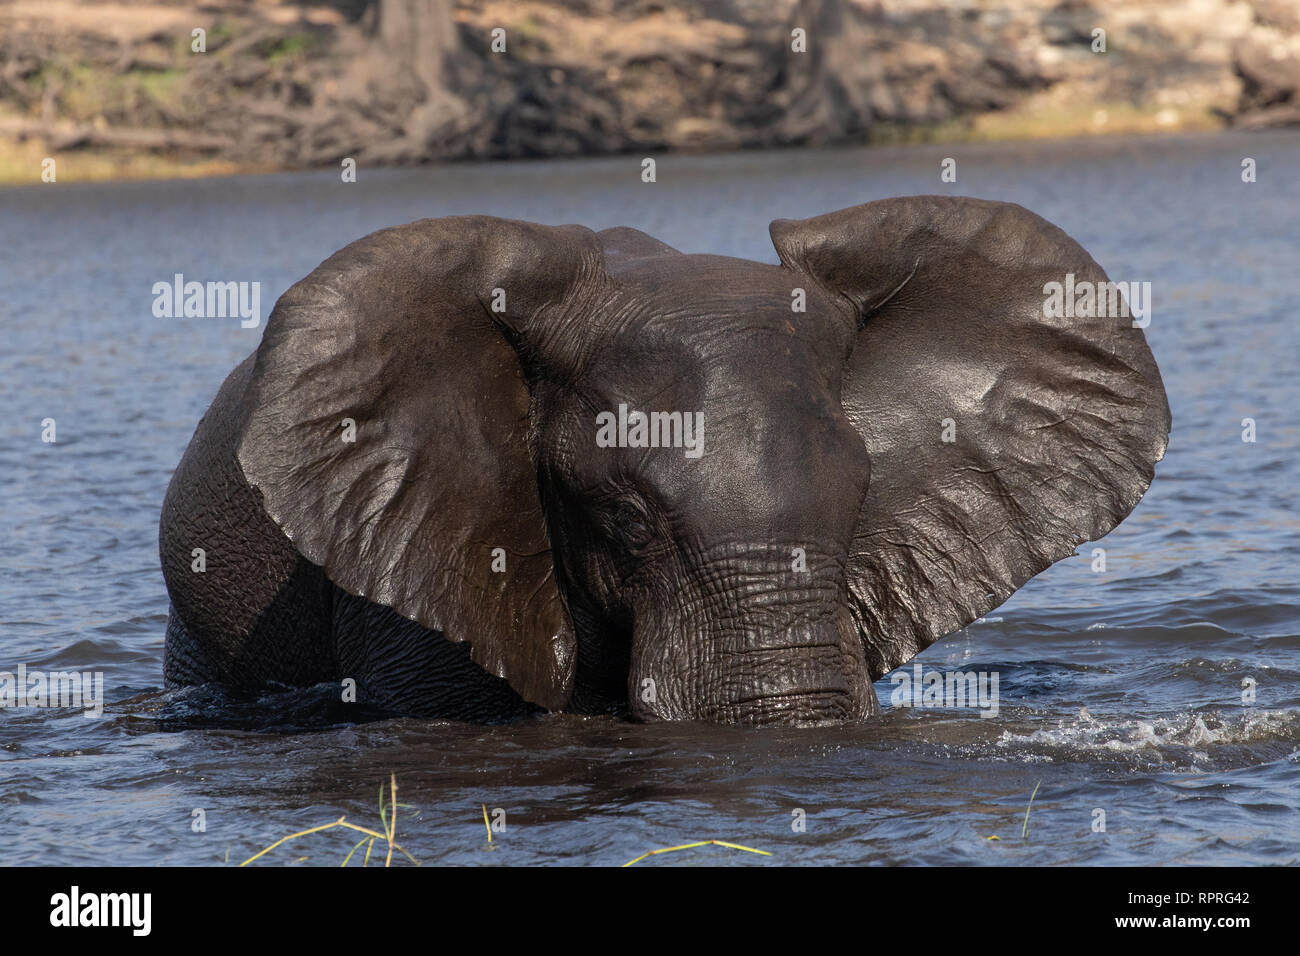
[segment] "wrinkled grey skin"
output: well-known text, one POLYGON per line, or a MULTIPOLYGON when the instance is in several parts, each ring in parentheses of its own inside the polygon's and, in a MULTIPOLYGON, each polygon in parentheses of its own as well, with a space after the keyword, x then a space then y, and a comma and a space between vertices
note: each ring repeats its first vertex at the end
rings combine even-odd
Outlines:
POLYGON ((477 216, 427 220, 374 234, 341 250, 280 298, 258 351, 231 374, 198 429, 167 491, 159 540, 171 605, 164 673, 170 686, 215 681, 237 690, 355 678, 367 698, 401 713, 495 720, 540 708, 757 724, 862 719, 880 711, 870 682, 1001 603, 1031 576, 1113 528, 1140 500, 1164 451, 1171 420, 1159 374, 1141 331, 1127 317, 1047 318, 1044 283, 1107 279, 1099 266, 1062 231, 1016 205, 957 198, 909 196, 770 227, 781 265, 678 252, 635 230, 545 226, 477 216), (633 410, 703 413, 704 454, 690 459, 681 448, 598 448, 596 416, 623 403, 633 410), (205 549, 207 571, 192 571, 192 549, 205 549))

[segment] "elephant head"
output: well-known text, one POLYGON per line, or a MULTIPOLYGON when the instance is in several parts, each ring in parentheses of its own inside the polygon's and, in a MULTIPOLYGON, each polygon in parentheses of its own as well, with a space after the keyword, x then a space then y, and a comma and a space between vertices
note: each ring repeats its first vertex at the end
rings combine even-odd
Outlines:
POLYGON ((1043 307, 1047 282, 1106 282, 1102 269, 1062 231, 1016 205, 959 198, 910 196, 770 226, 780 265, 679 252, 635 230, 550 227, 478 216, 428 220, 377 233, 340 251, 281 297, 256 357, 237 460, 271 516, 299 551, 340 586, 470 646, 473 660, 543 707, 628 708, 636 717, 759 723, 857 718, 879 710, 870 682, 999 604, 1032 576, 1115 526, 1139 501, 1165 448, 1170 418, 1160 377, 1142 333, 1125 315, 1058 318, 1043 307))

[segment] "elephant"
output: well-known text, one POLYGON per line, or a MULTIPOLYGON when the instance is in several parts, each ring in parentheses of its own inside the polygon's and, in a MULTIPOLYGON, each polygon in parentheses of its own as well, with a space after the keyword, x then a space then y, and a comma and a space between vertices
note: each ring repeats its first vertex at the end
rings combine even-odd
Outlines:
POLYGON ((780 264, 679 251, 635 229, 543 225, 479 215, 429 219, 375 232, 334 254, 279 298, 256 350, 226 378, 171 478, 160 519, 160 559, 170 598, 163 671, 167 687, 214 683, 236 693, 338 681, 384 712, 487 723, 545 711, 756 725, 821 725, 880 714, 872 682, 996 607, 1034 575, 1115 527, 1140 501, 1165 450, 1172 420, 1160 375, 1142 330, 1123 307, 1058 310, 1045 306, 1053 282, 1113 289, 1101 267, 1061 229, 1016 204, 943 195, 891 198, 768 227, 780 264))

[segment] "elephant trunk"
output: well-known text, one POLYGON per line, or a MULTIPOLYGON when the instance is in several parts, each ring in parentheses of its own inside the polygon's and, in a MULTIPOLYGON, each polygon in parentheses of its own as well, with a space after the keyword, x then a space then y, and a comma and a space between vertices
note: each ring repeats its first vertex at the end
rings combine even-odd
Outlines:
POLYGON ((741 724, 815 724, 865 718, 880 711, 869 680, 861 644, 846 606, 840 606, 829 618, 786 627, 745 631, 723 642, 726 649, 717 662, 716 692, 704 694, 702 719, 741 724))
POLYGON ((745 594, 741 606, 733 605, 711 615, 699 608, 678 620, 677 634, 643 633, 635 635, 628 697, 633 715, 643 720, 691 719, 740 724, 815 724, 866 718, 880 712, 870 681, 862 645, 839 583, 832 581, 796 592, 757 588, 728 592, 745 594))

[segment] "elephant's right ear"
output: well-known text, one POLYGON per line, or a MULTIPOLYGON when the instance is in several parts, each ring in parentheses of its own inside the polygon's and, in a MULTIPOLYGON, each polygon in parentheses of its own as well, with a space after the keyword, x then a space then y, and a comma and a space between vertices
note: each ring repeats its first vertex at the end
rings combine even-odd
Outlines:
POLYGON ((280 297, 257 353, 238 458, 246 479, 262 493, 265 509, 299 550, 343 590, 387 606, 454 641, 469 641, 474 662, 508 682, 525 699, 554 710, 567 703, 574 679, 576 637, 557 585, 530 448, 529 390, 519 353, 559 333, 600 268, 601 254, 594 233, 581 227, 550 227, 483 216, 422 221, 372 234, 335 254, 280 297))

